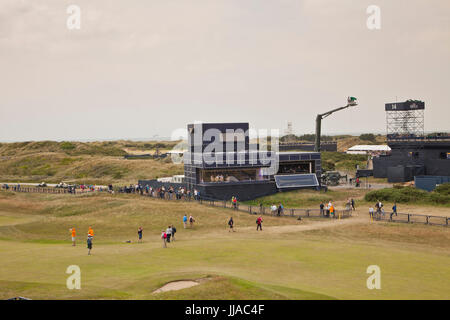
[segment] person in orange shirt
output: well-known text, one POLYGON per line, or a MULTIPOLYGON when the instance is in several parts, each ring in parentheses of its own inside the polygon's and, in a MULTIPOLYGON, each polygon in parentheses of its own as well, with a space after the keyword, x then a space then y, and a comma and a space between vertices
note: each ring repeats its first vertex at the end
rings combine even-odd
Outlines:
POLYGON ((88 235, 89 236, 93 237, 94 236, 94 232, 92 228, 90 227, 89 226, 88 235))
POLYGON ((72 246, 75 246, 76 244, 76 231, 74 227, 73 226, 70 230, 72 239, 72 244, 73 242, 72 246))
POLYGON ((334 207, 332 204, 330 207, 330 214, 331 214, 334 219, 335 217, 335 212, 334 207))

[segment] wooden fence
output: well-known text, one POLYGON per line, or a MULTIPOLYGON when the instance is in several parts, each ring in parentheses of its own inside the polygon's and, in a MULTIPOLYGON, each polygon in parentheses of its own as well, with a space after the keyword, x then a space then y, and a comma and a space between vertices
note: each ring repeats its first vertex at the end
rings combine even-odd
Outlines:
MULTIPOLYGON (((197 201, 202 204, 218 207, 227 208, 257 215, 268 215, 284 217, 293 217, 297 218, 301 217, 332 218, 340 219, 341 218, 347 218, 351 216, 351 210, 335 210, 335 215, 330 217, 324 214, 318 209, 286 208, 278 215, 276 211, 272 212, 270 207, 258 206, 254 206, 241 203, 237 203, 235 208, 231 202, 231 201, 208 199, 203 198, 195 200, 191 197, 184 196, 179 199, 176 198, 175 194, 170 195, 167 191, 162 199, 176 201, 197 201)), ((38 187, 20 186, 20 188, 16 186, 11 186, 8 190, 16 192, 36 193, 59 194, 81 194, 97 192, 108 192, 106 191, 96 191, 75 189, 43 187, 38 187)), ((133 194, 157 198, 161 199, 159 195, 155 193, 149 194, 145 193, 135 192, 133 194)), ((3 191, 5 188, 1 187, 3 191)))
POLYGON ((408 223, 415 223, 433 225, 445 226, 449 227, 449 217, 441 216, 424 215, 420 214, 402 213, 397 213, 397 215, 389 213, 381 214, 383 213, 374 213, 374 220, 379 221, 395 222, 408 223))

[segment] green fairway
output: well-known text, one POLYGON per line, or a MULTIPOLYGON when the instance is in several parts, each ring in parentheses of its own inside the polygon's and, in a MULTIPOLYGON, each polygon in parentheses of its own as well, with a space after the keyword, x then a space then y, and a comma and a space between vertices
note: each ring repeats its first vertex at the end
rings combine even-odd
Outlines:
POLYGON ((289 218, 264 217, 263 232, 256 232, 255 216, 230 210, 199 205, 194 203, 172 202, 122 195, 69 196, 65 195, 13 194, 0 193, 0 298, 23 296, 35 299, 422 299, 450 299, 450 232, 448 228, 427 226, 371 223, 362 215, 341 221, 306 220, 300 221, 289 218), (186 289, 155 294, 151 293, 171 280, 202 279, 199 285, 186 289), (66 268, 71 265, 78 265, 81 270, 81 290, 66 289, 66 268), (366 286, 368 265, 378 265, 381 269, 381 290, 369 290, 366 286), (176 241, 163 248, 159 233, 171 223, 177 226, 176 241), (85 235, 90 224, 95 230, 94 246, 91 257, 87 255, 85 235), (180 220, 185 212, 197 218, 193 229, 184 229, 180 220), (229 233, 226 227, 227 219, 232 215, 235 220, 237 232, 229 233), (76 247, 71 246, 69 230, 76 226, 78 242, 76 247), (144 229, 144 244, 136 243, 137 229, 141 224, 144 229))

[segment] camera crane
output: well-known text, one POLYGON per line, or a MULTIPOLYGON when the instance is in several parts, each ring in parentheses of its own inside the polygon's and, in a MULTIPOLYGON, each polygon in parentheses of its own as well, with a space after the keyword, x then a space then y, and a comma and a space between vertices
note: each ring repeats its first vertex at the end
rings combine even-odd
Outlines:
POLYGON ((320 152, 321 148, 320 146, 321 142, 321 120, 336 112, 353 106, 357 106, 358 105, 357 100, 357 98, 353 97, 348 97, 347 101, 347 105, 342 107, 337 108, 322 114, 318 114, 316 118, 316 124, 315 145, 315 149, 314 149, 316 152, 320 152))

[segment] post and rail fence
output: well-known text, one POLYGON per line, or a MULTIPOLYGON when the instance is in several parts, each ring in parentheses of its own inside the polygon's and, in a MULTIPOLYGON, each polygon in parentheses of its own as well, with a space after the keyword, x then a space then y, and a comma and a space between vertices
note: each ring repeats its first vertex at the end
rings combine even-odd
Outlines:
POLYGON ((443 226, 449 227, 450 218, 445 216, 438 216, 418 214, 406 213, 399 213, 395 214, 389 213, 374 213, 374 220, 376 221, 395 222, 417 224, 417 223, 422 224, 443 226))
MULTIPOLYGON (((184 195, 177 198, 175 193, 165 192, 162 196, 155 191, 149 193, 136 191, 132 194, 140 194, 143 196, 167 200, 182 201, 196 201, 202 204, 236 210, 256 215, 267 215, 285 217, 306 218, 333 218, 337 219, 350 217, 352 214, 352 209, 336 209, 334 215, 327 214, 326 210, 314 209, 292 208, 284 208, 278 215, 278 210, 274 211, 269 207, 250 205, 242 203, 236 203, 236 207, 230 200, 220 200, 201 197, 195 199, 191 196, 184 195)), ((450 217, 418 214, 404 213, 390 214, 392 213, 374 213, 374 220, 377 221, 424 224, 428 225, 449 226, 450 217)), ((8 190, 15 192, 54 194, 67 194, 78 195, 99 192, 109 192, 106 190, 101 191, 97 190, 93 191, 88 189, 82 190, 78 189, 47 187, 25 186, 10 186, 8 190)), ((3 185, 0 190, 7 190, 3 185)))
MULTIPOLYGON (((166 192, 161 195, 155 191, 147 193, 145 190, 141 192, 137 191, 131 194, 140 194, 143 196, 167 200, 182 201, 196 201, 202 204, 217 207, 226 208, 257 215, 267 215, 285 217, 306 218, 310 217, 319 218, 333 218, 340 219, 351 217, 351 209, 336 209, 334 215, 327 215, 326 210, 314 209, 290 208, 284 208, 278 215, 278 211, 272 211, 270 207, 258 206, 250 205, 242 203, 236 203, 236 207, 230 200, 220 200, 203 197, 196 199, 194 197, 185 195, 177 198, 175 193, 166 192)), ((9 190, 14 192, 33 193, 56 194, 68 194, 77 195, 98 192, 108 192, 108 190, 101 191, 97 190, 93 191, 88 189, 84 190, 64 188, 25 186, 15 186, 9 186, 9 190)), ((6 189, 3 185, 2 190, 6 189)))

